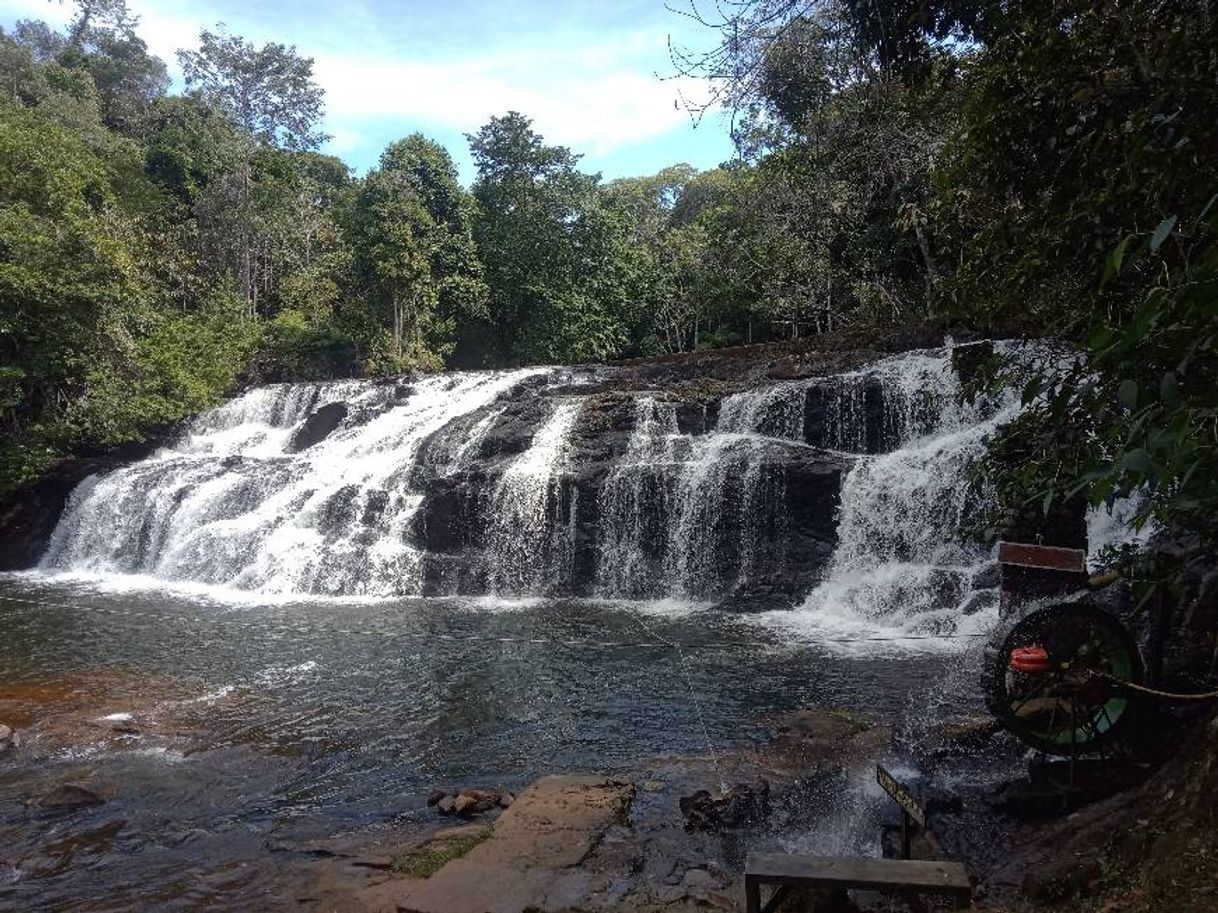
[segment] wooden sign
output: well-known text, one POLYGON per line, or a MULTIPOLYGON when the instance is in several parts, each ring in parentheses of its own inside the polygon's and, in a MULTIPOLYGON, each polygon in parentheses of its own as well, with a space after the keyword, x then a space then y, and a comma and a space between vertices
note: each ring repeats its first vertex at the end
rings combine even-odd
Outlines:
POLYGON ((1086 552, 1079 549, 1004 541, 999 541, 998 546, 998 560, 1000 564, 1042 570, 1063 571, 1082 574, 1086 572, 1086 552))
POLYGON ((922 828, 926 828, 926 815, 922 806, 903 785, 898 782, 892 775, 881 766, 877 764, 876 771, 877 781, 886 792, 901 806, 902 810, 906 814, 922 828))

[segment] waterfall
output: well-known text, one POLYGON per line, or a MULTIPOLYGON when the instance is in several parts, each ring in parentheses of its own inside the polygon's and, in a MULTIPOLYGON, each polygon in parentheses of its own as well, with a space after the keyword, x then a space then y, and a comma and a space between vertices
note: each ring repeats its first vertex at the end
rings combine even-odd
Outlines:
POLYGON ((503 594, 524 595, 545 592, 568 580, 573 552, 571 520, 574 514, 573 505, 568 505, 567 522, 562 522, 561 473, 566 469, 570 451, 569 437, 584 403, 581 399, 559 400, 550 416, 537 432, 529 448, 512 461, 497 483, 491 499, 490 528, 487 538, 492 559, 489 568, 492 591, 503 594))
POLYGON ((950 353, 912 353, 886 360, 870 370, 847 378, 858 389, 870 377, 879 377, 885 406, 883 425, 890 452, 860 457, 843 482, 838 527, 838 543, 824 581, 811 591, 798 611, 777 621, 853 633, 861 630, 924 635, 956 633, 965 615, 996 607, 996 592, 976 585, 978 575, 991 561, 991 549, 969 540, 965 527, 979 508, 969 472, 984 451, 987 438, 1002 424, 1013 418, 1019 408, 1012 398, 978 406, 961 403, 960 384, 950 368, 950 353))
POLYGON ((610 472, 599 494, 602 525, 597 586, 600 595, 621 598, 711 598, 745 585, 757 564, 759 538, 781 539, 785 505, 781 482, 781 461, 760 428, 777 437, 797 437, 802 431, 803 407, 793 408, 794 393, 783 386, 730 395, 722 402, 716 428, 703 436, 680 435, 674 405, 647 394, 636 400, 634 426, 625 453, 610 472))
POLYGON ((410 385, 361 382, 275 385, 254 390, 198 418, 182 441, 148 459, 84 484, 74 492, 41 564, 44 569, 106 574, 144 574, 168 580, 188 580, 262 592, 384 596, 419 592, 419 551, 410 544, 410 523, 422 497, 414 484, 415 455, 426 438, 456 418, 489 405, 538 371, 529 371, 437 375, 410 385), (319 404, 348 401, 350 413, 330 436, 300 453, 292 452, 291 437, 319 404))
POLYGON ((948 349, 893 355, 846 374, 762 383, 713 399, 682 399, 680 386, 634 392, 612 368, 555 368, 446 374, 417 379, 286 384, 255 388, 196 418, 177 442, 147 459, 86 481, 73 493, 42 561, 42 570, 95 576, 119 574, 265 593, 384 597, 443 594, 518 596, 590 595, 618 599, 726 600, 747 609, 798 605, 787 621, 936 633, 953 629, 962 614, 987 605, 973 575, 989 561, 988 551, 964 540, 959 529, 974 512, 967 475, 989 434, 1014 408, 963 406, 948 349))
POLYGON ((650 395, 642 395, 636 401, 634 412, 635 423, 624 455, 612 468, 599 494, 602 535, 599 542, 597 588, 600 595, 618 598, 642 598, 657 595, 663 591, 659 583, 667 535, 674 468, 688 449, 690 439, 678 433, 675 404, 650 395))

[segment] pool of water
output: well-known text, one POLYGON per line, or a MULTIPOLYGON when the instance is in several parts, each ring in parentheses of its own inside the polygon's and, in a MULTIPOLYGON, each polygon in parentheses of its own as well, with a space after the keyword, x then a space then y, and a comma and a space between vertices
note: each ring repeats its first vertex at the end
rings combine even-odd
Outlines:
POLYGON ((763 738, 765 717, 813 704, 828 704, 890 716, 902 731, 915 733, 943 715, 976 711, 972 659, 979 641, 821 642, 744 616, 698 606, 537 600, 233 601, 202 593, 15 574, 0 579, 0 683, 13 690, 73 681, 73 706, 88 705, 95 678, 98 720, 132 714, 135 730, 100 747, 85 738, 27 746, 0 758, 0 909, 247 909, 261 896, 256 861, 271 852, 293 853, 312 837, 428 817, 424 796, 436 786, 479 784, 518 788, 541 774, 570 770, 634 771, 656 758, 704 754, 763 738), (105 805, 64 813, 25 804, 53 784, 83 779, 109 788, 105 805), (143 717, 172 719, 171 730, 145 731, 143 717))

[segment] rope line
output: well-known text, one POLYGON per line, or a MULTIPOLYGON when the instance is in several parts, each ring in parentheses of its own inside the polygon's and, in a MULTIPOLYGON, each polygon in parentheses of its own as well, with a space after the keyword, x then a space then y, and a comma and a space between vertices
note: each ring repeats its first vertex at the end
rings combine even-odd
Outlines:
POLYGON ((1197 701, 1201 702, 1218 699, 1218 690, 1207 692, 1186 694, 1163 691, 1120 679, 1108 674, 1101 674, 1100 677, 1118 686, 1122 689, 1165 700, 1181 702, 1197 701))
MULTIPOLYGON (((684 645, 664 638, 636 617, 636 622, 655 639, 647 641, 617 641, 577 638, 544 638, 432 632, 390 631, 367 628, 325 627, 327 631, 348 636, 364 636, 398 639, 455 642, 468 642, 552 646, 591 647, 608 649, 627 648, 673 649, 683 656, 682 649, 712 650, 717 649, 738 649, 742 647, 769 648, 776 646, 774 641, 736 640, 684 645)), ((159 612, 136 610, 0 595, 0 601, 19 604, 163 621, 170 618, 187 619, 200 624, 222 620, 226 626, 265 630, 269 620, 244 621, 230 616, 174 616, 159 612)), ((987 637, 986 633, 936 634, 879 635, 848 638, 827 638, 814 641, 810 645, 855 643, 959 640, 987 637)))
POLYGON ((688 670, 686 655, 679 642, 668 640, 648 626, 643 618, 635 617, 636 621, 648 635, 669 645, 676 651, 675 666, 685 683, 701 727, 705 744, 710 756, 715 775, 719 780, 721 792, 727 795, 729 788, 719 764, 719 759, 712 740, 701 702, 698 697, 688 670))

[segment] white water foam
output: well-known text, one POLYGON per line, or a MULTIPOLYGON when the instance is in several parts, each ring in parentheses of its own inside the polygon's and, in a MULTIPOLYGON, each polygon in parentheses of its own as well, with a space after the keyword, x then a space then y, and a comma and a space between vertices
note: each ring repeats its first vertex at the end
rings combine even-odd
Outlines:
POLYGON ((559 482, 570 455, 569 437, 583 406, 583 399, 575 398, 559 401, 548 419, 536 433, 529 448, 513 461, 497 482, 491 501, 490 528, 487 539, 494 559, 490 562, 491 586, 495 594, 518 595, 538 593, 565 581, 569 574, 572 554, 570 525, 561 523, 559 482))
POLYGON ((968 540, 963 527, 979 507, 969 474, 992 432, 1015 416, 1018 407, 1011 398, 995 406, 984 421, 976 408, 961 401, 959 383, 950 365, 950 350, 937 353, 914 353, 885 360, 877 373, 888 380, 883 390, 885 403, 900 403, 898 418, 884 421, 896 449, 879 455, 859 458, 843 483, 839 513, 838 543, 825 578, 796 611, 762 613, 756 622, 849 651, 960 649, 969 643, 968 635, 984 632, 994 621, 997 600, 992 591, 976 592, 973 577, 992 561, 992 550, 968 540))
POLYGON ((488 405, 539 371, 439 375, 422 379, 408 389, 365 382, 281 385, 256 389, 199 418, 184 441, 146 460, 85 483, 74 492, 40 566, 44 570, 93 575, 142 574, 164 581, 198 583, 269 594, 389 596, 417 593, 421 585, 418 552, 409 543, 410 524, 422 497, 411 485, 416 453, 425 439, 452 420, 488 405), (348 403, 351 415, 328 437, 300 453, 290 452, 290 439, 313 408, 339 399, 348 403))

